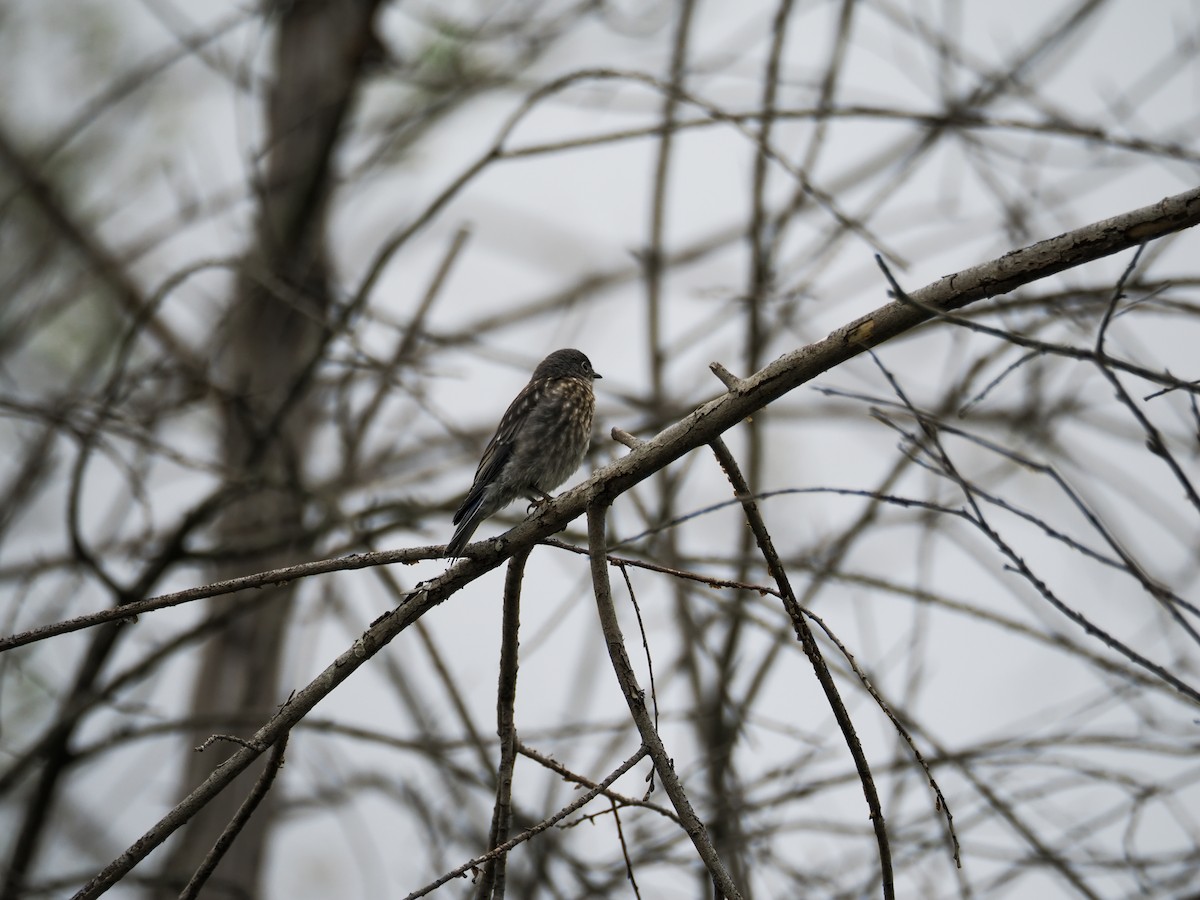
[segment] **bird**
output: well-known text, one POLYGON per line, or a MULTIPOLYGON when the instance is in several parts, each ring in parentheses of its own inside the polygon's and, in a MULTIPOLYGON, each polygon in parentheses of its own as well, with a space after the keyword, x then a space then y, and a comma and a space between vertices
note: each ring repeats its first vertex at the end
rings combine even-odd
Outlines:
POLYGON ((558 487, 579 468, 588 449, 595 404, 593 381, 603 377, 594 370, 588 356, 576 349, 567 348, 554 351, 538 364, 529 381, 506 410, 477 467, 472 486, 451 520, 457 527, 445 550, 445 557, 457 560, 480 523, 522 496, 539 505, 551 499, 550 491, 558 487))

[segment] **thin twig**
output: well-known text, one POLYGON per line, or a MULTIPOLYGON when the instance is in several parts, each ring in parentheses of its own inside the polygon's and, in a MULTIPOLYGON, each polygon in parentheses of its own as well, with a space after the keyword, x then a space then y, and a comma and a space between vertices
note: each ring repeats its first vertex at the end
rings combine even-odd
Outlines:
POLYGON ((446 883, 483 864, 490 859, 507 853, 517 846, 556 824, 564 818, 584 806, 597 796, 603 793, 613 783, 647 755, 647 748, 643 745, 637 752, 623 762, 618 768, 595 787, 581 795, 571 803, 543 821, 521 833, 485 854, 479 856, 463 864, 422 888, 407 895, 403 900, 415 900, 430 893, 446 883))
POLYGON ((264 769, 251 791, 221 834, 212 848, 179 895, 179 900, 192 900, 199 895, 200 891, 253 813, 267 794, 284 762, 284 756, 289 736, 285 733, 272 747, 268 755, 264 769))
MULTIPOLYGON (((565 780, 590 788, 597 787, 597 783, 568 769, 560 763, 518 741, 516 751, 559 775, 565 780)), ((621 806, 643 808, 654 812, 671 820, 677 824, 682 825, 681 821, 675 812, 660 805, 605 789, 604 796, 618 802, 621 806)))

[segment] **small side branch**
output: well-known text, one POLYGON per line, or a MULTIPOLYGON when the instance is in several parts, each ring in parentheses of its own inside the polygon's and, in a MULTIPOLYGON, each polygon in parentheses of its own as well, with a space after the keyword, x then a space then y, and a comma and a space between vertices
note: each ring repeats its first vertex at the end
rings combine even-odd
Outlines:
POLYGON ((647 748, 643 745, 604 780, 550 817, 521 833, 490 851, 463 864, 422 888, 407 895, 403 900, 413 900, 425 896, 453 879, 462 877, 468 872, 499 856, 506 854, 515 847, 541 833, 584 806, 597 796, 606 792, 610 785, 628 771, 647 755, 647 748))

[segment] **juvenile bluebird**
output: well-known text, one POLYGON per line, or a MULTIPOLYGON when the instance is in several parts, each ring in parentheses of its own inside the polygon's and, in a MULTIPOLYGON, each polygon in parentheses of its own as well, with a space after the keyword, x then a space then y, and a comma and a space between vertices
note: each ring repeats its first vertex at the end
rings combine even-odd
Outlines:
POLYGON ((530 380, 505 411, 496 432, 484 451, 471 488, 452 519, 457 527, 444 554, 456 560, 480 523, 522 496, 539 503, 551 499, 549 492, 564 482, 581 465, 590 441, 594 407, 593 380, 603 377, 594 371, 588 358, 577 349, 561 349, 549 354, 535 369, 530 380))

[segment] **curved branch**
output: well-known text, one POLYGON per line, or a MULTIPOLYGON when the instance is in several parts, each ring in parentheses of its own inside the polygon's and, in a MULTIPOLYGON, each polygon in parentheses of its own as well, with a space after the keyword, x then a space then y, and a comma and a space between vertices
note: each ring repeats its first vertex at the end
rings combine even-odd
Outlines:
POLYGON ((666 792, 712 878, 714 886, 726 900, 740 900, 741 894, 721 860, 703 823, 695 813, 646 707, 643 690, 639 686, 626 650, 612 598, 607 568, 605 522, 607 506, 599 502, 588 507, 588 524, 592 581, 602 628, 610 658, 629 710, 666 792))
POLYGON ((880 799, 869 764, 850 715, 793 591, 786 570, 775 549, 774 544, 757 504, 735 458, 722 439, 716 438, 710 446, 739 499, 754 538, 771 575, 776 581, 782 595, 784 608, 803 650, 814 670, 818 682, 826 697, 853 759, 868 807, 879 850, 883 895, 888 900, 894 900, 895 893, 890 844, 880 799))

